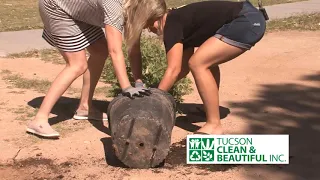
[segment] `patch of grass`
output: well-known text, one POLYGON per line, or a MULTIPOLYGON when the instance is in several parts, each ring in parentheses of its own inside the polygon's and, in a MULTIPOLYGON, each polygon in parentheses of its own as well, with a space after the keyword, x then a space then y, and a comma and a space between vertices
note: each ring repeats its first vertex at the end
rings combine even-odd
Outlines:
POLYGON ((12 112, 13 114, 17 115, 16 120, 23 121, 31 120, 31 118, 33 118, 36 114, 38 110, 39 109, 34 109, 28 106, 23 106, 21 105, 17 108, 8 109, 8 111, 12 112))
POLYGON ((58 131, 61 136, 63 136, 70 133, 85 129, 90 123, 86 121, 63 121, 63 122, 56 124, 52 125, 53 128, 57 131, 58 131))
POLYGON ((10 70, 4 69, 6 70, 2 70, 0 74, 3 75, 10 74, 12 72, 10 70))
MULTIPOLYGON (((39 79, 28 79, 23 77, 19 74, 15 74, 8 70, 2 70, 1 72, 2 76, 3 74, 2 79, 9 83, 16 88, 26 89, 33 90, 40 93, 46 93, 50 87, 51 86, 51 82, 47 80, 39 79)), ((75 88, 69 87, 68 89, 68 93, 75 93, 79 92, 79 90, 75 88)))
MULTIPOLYGON (((293 2, 308 1, 306 0, 262 0, 263 6, 267 6, 279 4, 293 3, 293 2)), ((253 5, 258 6, 258 0, 250 0, 250 1, 253 5)))
POLYGON ((26 114, 21 115, 16 118, 16 120, 24 121, 29 120, 30 120, 34 117, 36 116, 37 110, 32 110, 34 111, 30 111, 26 112, 26 114))
POLYGON ((24 91, 11 91, 7 93, 16 94, 24 94, 26 92, 24 91))
POLYGON ((5 107, 7 104, 7 102, 0 102, 0 110, 5 109, 7 109, 5 107))
POLYGON ((268 32, 273 31, 295 30, 313 31, 320 30, 320 13, 311 13, 313 14, 299 15, 286 18, 269 21, 267 24, 267 30, 268 32))
MULTIPOLYGON (((66 63, 63 57, 57 49, 53 48, 49 48, 45 49, 36 49, 19 53, 12 53, 7 55, 6 58, 40 58, 40 60, 47 62, 51 62, 51 63, 60 65, 62 64, 66 64, 66 63)), ((90 54, 86 50, 86 57, 88 58, 90 54)))
POLYGON ((51 84, 51 82, 47 80, 29 79, 27 79, 23 77, 19 74, 14 74, 11 72, 6 71, 2 71, 3 76, 2 79, 6 81, 15 87, 15 88, 28 89, 34 90, 38 92, 42 93, 46 92, 49 88, 51 84))
POLYGON ((12 110, 12 112, 16 114, 21 114, 25 113, 27 107, 24 107, 20 105, 19 107, 15 109, 14 107, 12 110))
POLYGON ((96 94, 94 95, 104 95, 105 97, 109 97, 110 95, 109 96, 110 87, 105 86, 103 87, 98 87, 96 88, 94 93, 96 94))
POLYGON ((39 58, 44 61, 46 62, 50 62, 54 64, 65 64, 65 61, 57 49, 50 48, 50 49, 32 50, 20 53, 13 53, 6 56, 8 58, 39 58))
POLYGON ((42 23, 41 19, 39 15, 38 5, 38 1, 36 0, 0 0, 0 32, 3 31, 12 31, 23 30, 40 28, 43 26, 42 23))

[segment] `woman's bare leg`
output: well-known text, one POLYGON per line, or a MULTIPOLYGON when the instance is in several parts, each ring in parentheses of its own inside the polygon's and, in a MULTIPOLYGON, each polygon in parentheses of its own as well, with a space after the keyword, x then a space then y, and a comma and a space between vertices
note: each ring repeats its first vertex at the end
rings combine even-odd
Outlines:
MULTIPOLYGON (((221 77, 220 73, 220 69, 219 66, 214 66, 210 67, 210 70, 216 81, 218 88, 219 90, 220 86, 220 75, 221 77)), ((194 47, 194 52, 196 52, 198 48, 199 47, 195 48, 194 47)))
POLYGON ((221 78, 220 70, 219 66, 212 66, 210 69, 211 72, 216 82, 216 84, 218 88, 219 91, 220 88, 220 76, 221 78))
POLYGON ((95 89, 97 84, 99 80, 106 60, 108 56, 108 50, 107 43, 105 38, 101 38, 93 44, 91 45, 87 48, 89 53, 90 53, 90 56, 88 60, 88 68, 86 72, 84 73, 83 78, 83 83, 80 102, 77 111, 96 111, 92 105, 92 101, 95 89))
POLYGON ((39 132, 44 136, 49 136, 52 134, 55 134, 51 136, 59 136, 50 126, 48 122, 49 115, 53 107, 58 100, 64 93, 76 78, 80 76, 86 71, 87 67, 87 63, 85 54, 84 50, 77 52, 61 52, 62 55, 67 63, 66 66, 59 74, 53 82, 46 95, 33 122, 29 124, 27 131, 32 130, 39 132))
POLYGON ((223 134, 223 130, 220 122, 219 105, 219 99, 218 86, 220 82, 220 73, 211 72, 211 68, 235 58, 245 52, 245 50, 232 46, 221 41, 213 37, 209 39, 199 47, 195 54, 191 58, 189 62, 189 66, 192 73, 195 79, 195 82, 199 92, 201 98, 204 104, 205 109, 207 118, 207 123, 197 131, 210 134, 223 134))

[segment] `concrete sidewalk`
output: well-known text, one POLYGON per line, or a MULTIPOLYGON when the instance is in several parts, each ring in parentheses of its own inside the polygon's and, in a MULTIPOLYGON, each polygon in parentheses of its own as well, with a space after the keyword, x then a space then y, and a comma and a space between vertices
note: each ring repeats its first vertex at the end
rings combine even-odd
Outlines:
MULTIPOLYGON (((43 40, 41 36, 42 34, 42 30, 25 30, 27 31, 5 32, 0 32, 0 57, 12 53, 17 53, 26 51, 34 49, 38 49, 49 48, 51 47, 47 42, 43 40)), ((269 16, 270 20, 279 18, 283 18, 303 13, 304 14, 315 12, 320 12, 320 0, 311 0, 307 1, 292 3, 282 4, 270 6, 265 6, 269 16)))
POLYGON ((303 14, 307 14, 315 12, 320 12, 320 0, 308 0, 310 1, 305 1, 293 3, 280 4, 271 6, 265 6, 266 11, 267 10, 270 20, 289 17, 293 15, 303 14))
POLYGON ((0 33, 0 57, 6 55, 6 54, 22 52, 34 49, 41 49, 48 48, 52 47, 42 38, 42 31, 41 29, 39 30, 30 30, 20 31, 4 32, 0 33))

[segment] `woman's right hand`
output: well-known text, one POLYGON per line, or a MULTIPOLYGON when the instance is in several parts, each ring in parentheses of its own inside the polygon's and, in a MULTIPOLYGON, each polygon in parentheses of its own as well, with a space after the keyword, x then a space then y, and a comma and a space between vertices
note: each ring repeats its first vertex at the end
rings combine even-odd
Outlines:
POLYGON ((148 89, 144 87, 131 87, 124 89, 122 92, 122 94, 130 98, 134 98, 134 96, 143 97, 145 95, 149 96, 151 93, 152 92, 148 89))
POLYGON ((128 78, 124 56, 122 48, 122 42, 123 42, 122 38, 122 34, 119 30, 112 26, 106 24, 105 29, 107 42, 109 54, 110 54, 115 73, 116 76, 122 90, 131 86, 128 78))
POLYGON ((124 56, 122 48, 122 43, 123 41, 121 32, 115 28, 109 25, 106 25, 105 27, 107 43, 108 45, 109 54, 110 54, 115 73, 123 93, 125 95, 131 98, 134 96, 139 96, 148 95, 151 93, 148 88, 142 87, 132 87, 128 78, 124 56))

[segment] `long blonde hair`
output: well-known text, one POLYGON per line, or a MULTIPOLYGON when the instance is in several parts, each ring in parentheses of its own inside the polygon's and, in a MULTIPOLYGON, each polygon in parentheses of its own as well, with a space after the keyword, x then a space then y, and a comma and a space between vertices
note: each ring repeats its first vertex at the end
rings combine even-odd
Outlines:
POLYGON ((124 9, 125 24, 124 28, 125 32, 125 37, 128 48, 130 48, 135 44, 143 30, 148 23, 151 23, 159 19, 164 16, 167 11, 167 7, 165 1, 166 0, 125 0, 124 9))

